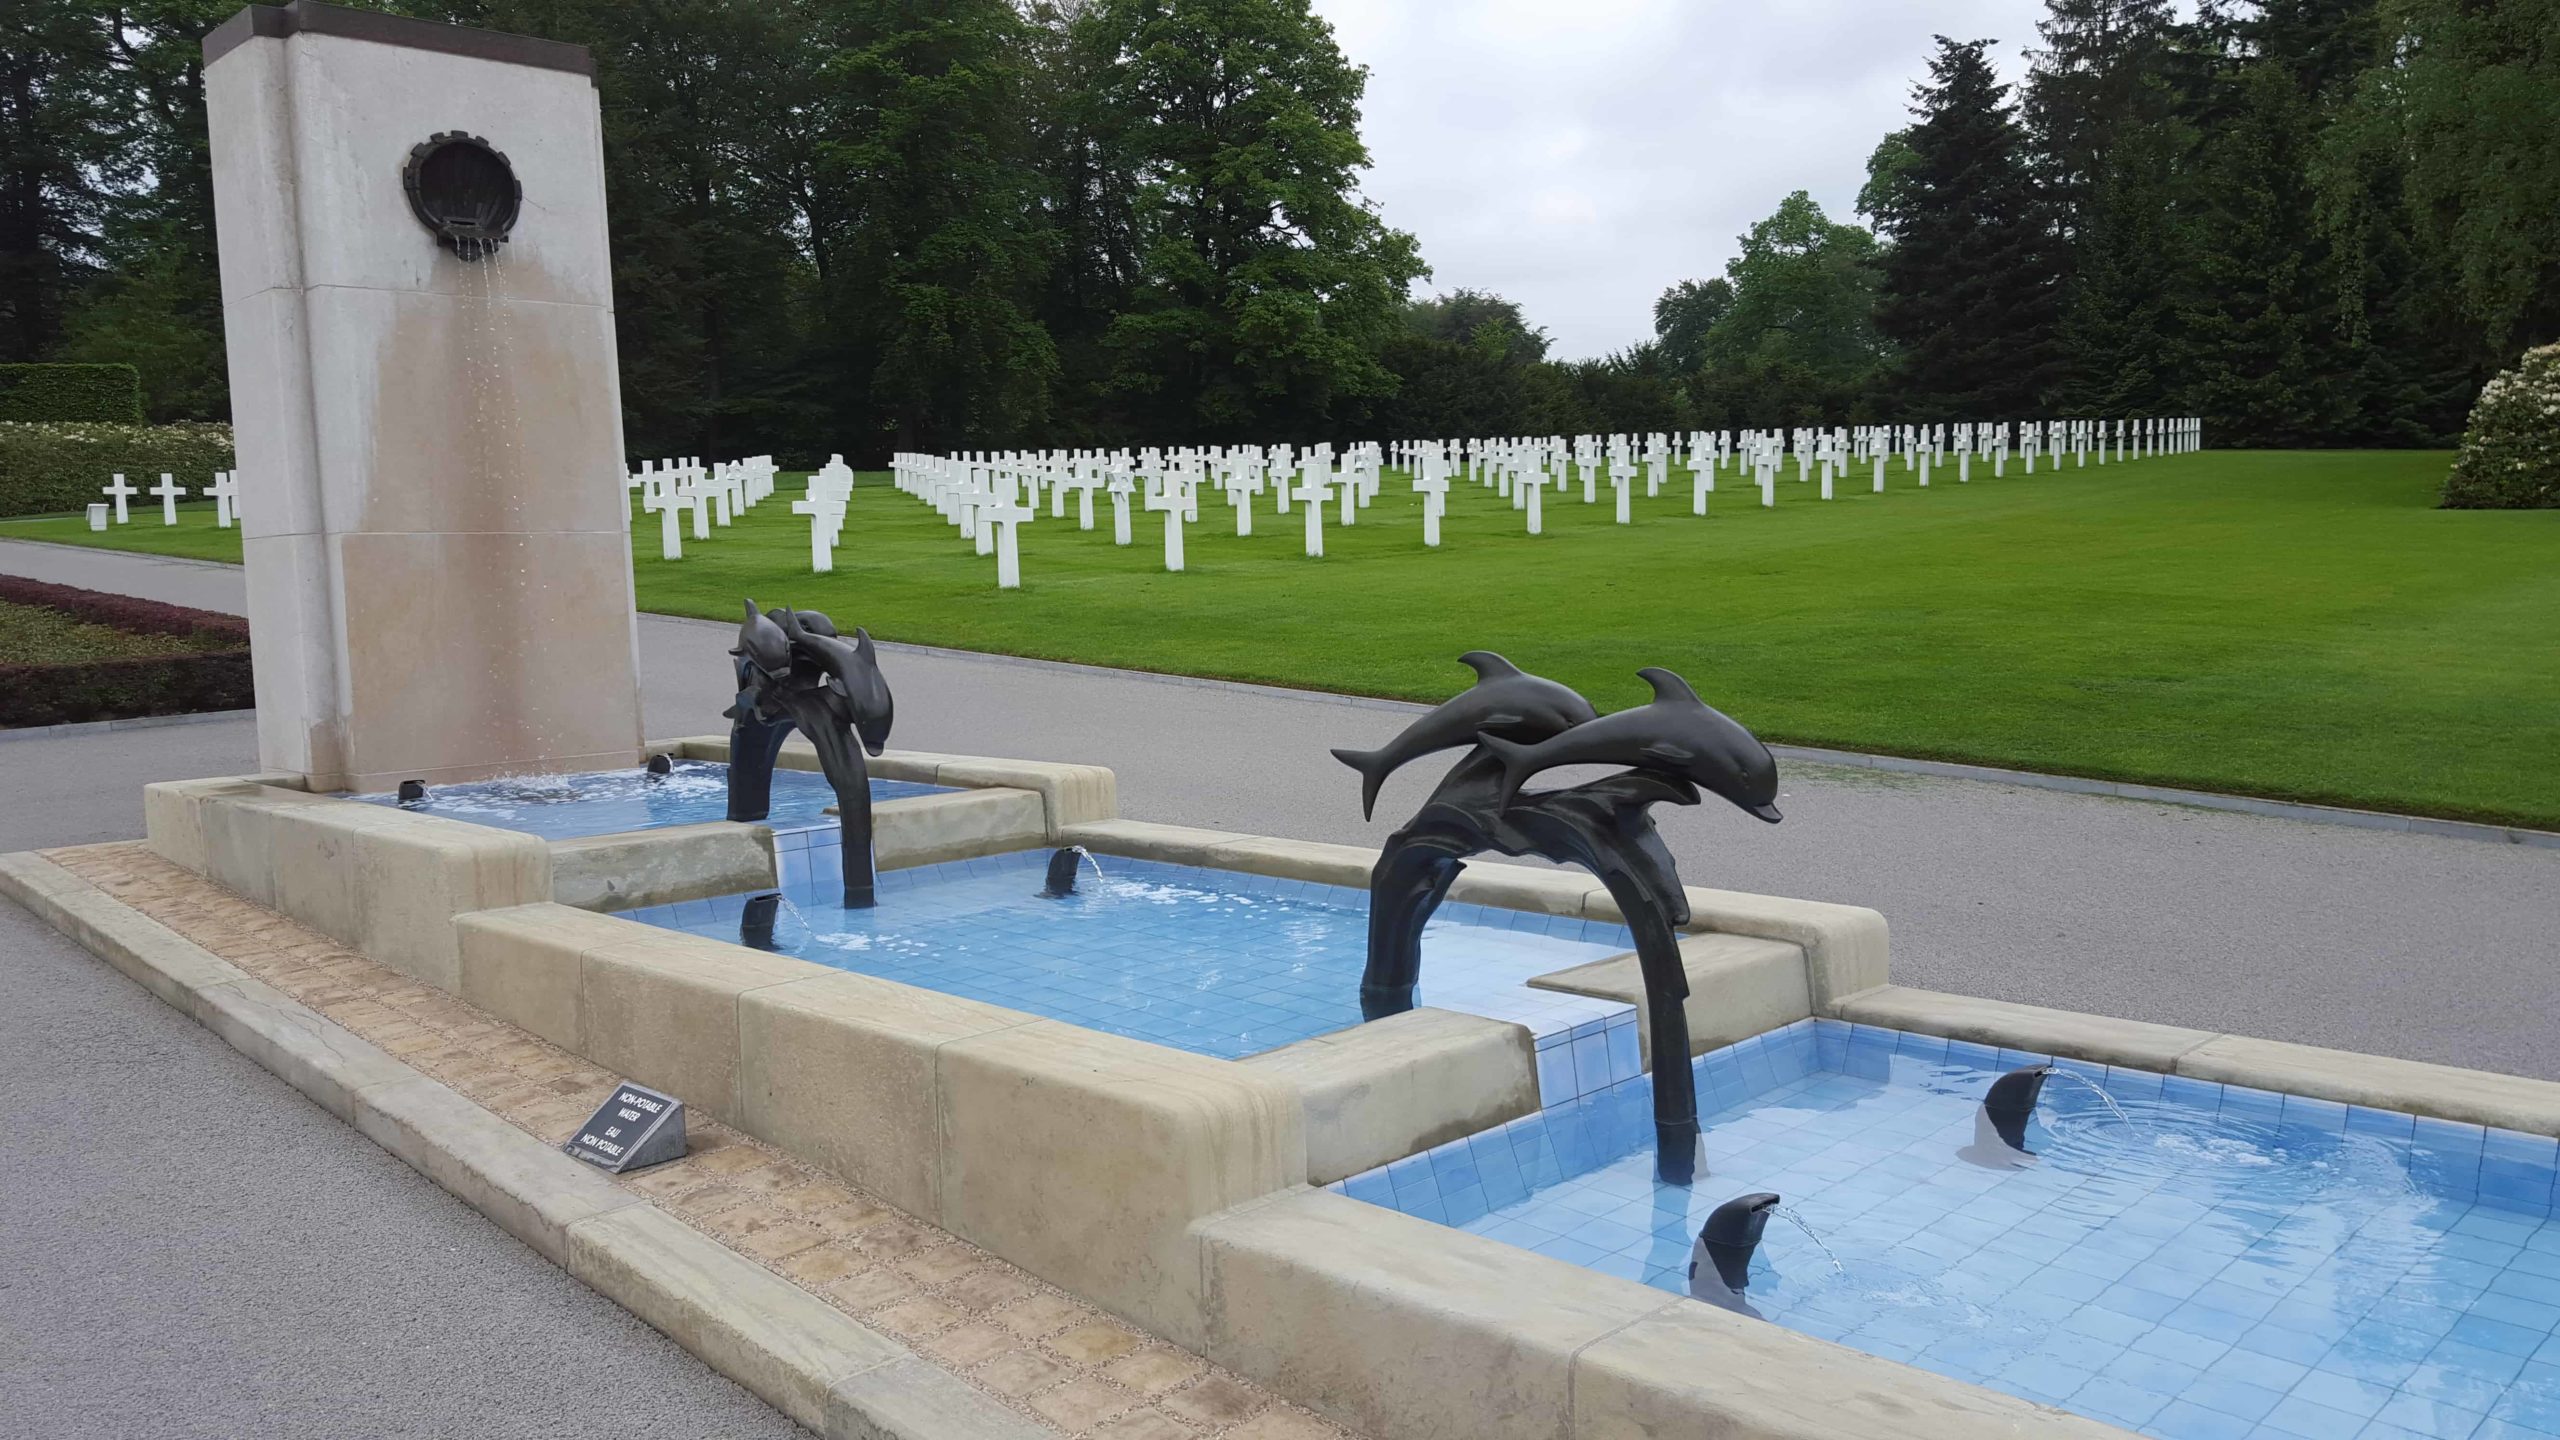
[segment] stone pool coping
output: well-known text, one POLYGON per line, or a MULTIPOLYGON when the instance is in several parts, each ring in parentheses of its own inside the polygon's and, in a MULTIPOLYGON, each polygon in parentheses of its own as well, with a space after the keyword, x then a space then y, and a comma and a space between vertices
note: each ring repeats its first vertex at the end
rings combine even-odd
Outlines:
POLYGON ((2545 1136, 2560 1136, 2560 1083, 2293 1043, 2098 1016, 1884 984, 1846 999, 1824 1012, 1829 1018, 2102 1064, 2123 1066, 2259 1090, 2545 1136))

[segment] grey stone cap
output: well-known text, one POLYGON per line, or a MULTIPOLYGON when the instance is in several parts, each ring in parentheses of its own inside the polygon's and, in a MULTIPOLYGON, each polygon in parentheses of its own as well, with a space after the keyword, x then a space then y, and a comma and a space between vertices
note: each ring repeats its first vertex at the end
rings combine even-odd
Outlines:
POLYGON ((557 41, 336 6, 316 0, 293 0, 284 6, 250 5, 208 33, 202 43, 204 63, 209 66, 253 37, 283 38, 302 33, 335 36, 594 77, 594 59, 586 47, 557 41))

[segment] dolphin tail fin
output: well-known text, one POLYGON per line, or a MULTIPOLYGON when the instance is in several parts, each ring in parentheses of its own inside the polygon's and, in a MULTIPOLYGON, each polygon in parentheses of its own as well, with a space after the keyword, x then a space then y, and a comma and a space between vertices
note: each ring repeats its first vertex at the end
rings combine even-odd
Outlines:
POLYGON ((1362 778, 1363 821, 1373 818, 1375 800, 1393 766, 1386 750, 1361 751, 1347 748, 1333 748, 1330 753, 1343 763, 1359 772, 1362 778))
POLYGON ((1660 667, 1648 667, 1637 672, 1640 679, 1645 680, 1651 688, 1657 701, 1683 701, 1702 704, 1692 687, 1678 674, 1660 667))
POLYGON ((1476 739, 1481 747, 1502 763, 1503 773, 1497 809, 1506 808, 1515 800, 1522 785, 1537 768, 1530 756, 1531 746, 1480 732, 1476 739))

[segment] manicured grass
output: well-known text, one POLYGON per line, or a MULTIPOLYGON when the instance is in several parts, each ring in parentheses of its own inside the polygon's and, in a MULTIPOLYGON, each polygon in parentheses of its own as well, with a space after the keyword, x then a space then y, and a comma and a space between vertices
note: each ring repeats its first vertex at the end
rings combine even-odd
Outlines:
POLYGON ((181 502, 178 506, 179 523, 175 526, 164 525, 161 504, 154 501, 130 505, 128 524, 92 533, 83 514, 0 519, 0 539, 26 539, 238 563, 241 559, 240 530, 218 528, 213 502, 181 502))
MULTIPOLYGON (((1455 485, 1442 549, 1422 548, 1418 504, 1397 478, 1355 528, 1326 527, 1327 558, 1303 557, 1301 519, 1260 502, 1251 539, 1238 539, 1222 500, 1205 496, 1183 575, 1162 571, 1160 517, 1139 514, 1133 547, 1111 545, 1107 502, 1091 534, 1046 516, 1022 532, 1024 588, 997 592, 993 568, 926 507, 864 476, 833 575, 808 574, 806 521, 787 512, 788 490, 674 563, 658 561, 656 516, 635 516, 639 598, 649 610, 734 619, 743 597, 816 608, 891 639, 1430 701, 1462 688, 1458 652, 1485 647, 1584 689, 1605 711, 1646 698, 1635 669, 1666 664, 1765 738, 2560 828, 2560 512, 2448 512, 2431 507, 2449 455, 2406 452, 2225 452, 1991 479, 1986 466, 1961 487, 1942 466, 1925 492, 1896 467, 1881 497, 1850 481, 1828 505, 1788 477, 1772 511, 1728 475, 1705 521, 1691 516, 1685 477, 1636 502, 1636 524, 1616 527, 1608 504, 1550 503, 1540 539, 1490 489, 1455 485)), ((77 520, 0 524, 0 533, 161 548, 212 540, 209 520, 91 537, 77 520)))

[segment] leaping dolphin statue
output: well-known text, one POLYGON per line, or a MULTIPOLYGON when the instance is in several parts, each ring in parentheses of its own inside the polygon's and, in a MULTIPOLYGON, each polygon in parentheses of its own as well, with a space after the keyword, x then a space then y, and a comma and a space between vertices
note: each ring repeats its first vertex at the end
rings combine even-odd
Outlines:
POLYGON ((1477 738, 1504 765, 1500 804, 1510 806, 1525 780, 1547 769, 1579 764, 1619 765, 1679 776, 1771 824, 1783 819, 1775 804, 1778 780, 1774 756, 1746 728, 1701 701, 1684 679, 1664 668, 1649 667, 1637 673, 1655 692, 1652 703, 1592 720, 1532 745, 1487 732, 1477 738))
POLYGON ((810 656, 829 677, 831 687, 848 700, 852 725, 870 755, 882 754, 893 722, 893 699, 877 664, 875 644, 864 628, 858 626, 850 643, 840 637, 825 616, 814 612, 807 618, 787 609, 781 613, 780 628, 790 641, 810 656))
POLYGON ((1364 819, 1371 818, 1384 780, 1396 769, 1427 754, 1477 743, 1480 735, 1490 734, 1513 740, 1540 741, 1596 718, 1596 711, 1584 697, 1561 683, 1526 673, 1500 655, 1487 651, 1471 651, 1458 658, 1479 676, 1475 685, 1416 720, 1386 745, 1370 752, 1337 747, 1330 753, 1361 774, 1364 819))

